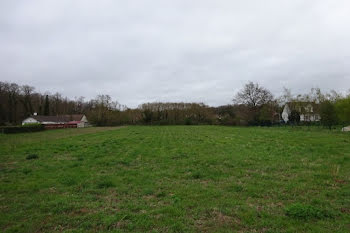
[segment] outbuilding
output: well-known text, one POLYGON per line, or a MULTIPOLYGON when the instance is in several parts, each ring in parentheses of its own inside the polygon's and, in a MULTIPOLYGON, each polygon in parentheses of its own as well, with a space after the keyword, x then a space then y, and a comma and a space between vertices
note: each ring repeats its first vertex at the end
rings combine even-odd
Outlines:
POLYGON ((62 115, 52 116, 36 115, 36 113, 34 113, 34 115, 27 118, 22 121, 22 125, 30 124, 34 124, 36 123, 44 125, 46 129, 65 128, 80 128, 89 126, 89 123, 86 116, 84 114, 62 115))
POLYGON ((348 127, 343 127, 342 130, 344 132, 350 132, 350 126, 346 126, 348 127))

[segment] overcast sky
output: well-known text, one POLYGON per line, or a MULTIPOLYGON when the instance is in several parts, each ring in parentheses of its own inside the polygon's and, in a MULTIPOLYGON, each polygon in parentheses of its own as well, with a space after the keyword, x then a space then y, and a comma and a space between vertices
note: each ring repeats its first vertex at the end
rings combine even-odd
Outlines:
POLYGON ((249 80, 259 83, 272 91, 274 95, 279 95, 284 87, 291 88, 293 93, 305 93, 313 87, 318 87, 326 91, 333 89, 344 92, 350 88, 350 0, 245 0, 239 1, 229 0, 76 0, 0 0, 0 80, 35 86, 37 91, 59 92, 68 97, 83 96, 89 99, 99 94, 109 94, 115 100, 134 108, 143 102, 168 101, 203 102, 215 106, 229 103, 236 92, 249 80))

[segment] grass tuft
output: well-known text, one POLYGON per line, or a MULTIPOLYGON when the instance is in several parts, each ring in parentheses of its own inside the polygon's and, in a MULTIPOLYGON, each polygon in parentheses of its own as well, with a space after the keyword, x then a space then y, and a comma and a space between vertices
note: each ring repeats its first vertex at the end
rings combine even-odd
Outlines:
POLYGON ((115 184, 114 183, 110 178, 106 177, 102 177, 97 183, 97 188, 101 189, 105 189, 113 187, 115 187, 115 184))
POLYGON ((27 161, 28 160, 37 159, 39 158, 37 154, 30 154, 26 156, 27 161))
POLYGON ((193 173, 192 176, 193 179, 202 179, 204 177, 202 173, 198 171, 197 171, 193 173))
POLYGON ((306 220, 311 219, 321 219, 330 218, 334 217, 334 212, 333 214, 331 210, 321 209, 314 206, 297 203, 290 206, 285 209, 286 213, 287 216, 293 218, 306 220))

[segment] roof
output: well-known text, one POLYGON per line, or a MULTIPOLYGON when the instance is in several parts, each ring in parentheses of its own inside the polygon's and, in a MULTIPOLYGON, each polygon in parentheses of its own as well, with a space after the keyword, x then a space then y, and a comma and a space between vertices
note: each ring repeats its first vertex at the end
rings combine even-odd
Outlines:
POLYGON ((81 121, 84 115, 82 114, 74 114, 72 115, 61 115, 53 116, 35 115, 34 115, 30 117, 40 122, 64 122, 77 121, 81 121))
POLYGON ((82 121, 69 121, 68 124, 77 124, 81 122, 82 121))
POLYGON ((285 104, 292 105, 297 105, 306 106, 310 104, 313 106, 319 106, 319 103, 317 103, 310 101, 304 101, 298 100, 300 101, 290 101, 285 104))
POLYGON ((311 105, 313 109, 314 114, 315 113, 319 112, 320 104, 314 102, 308 101, 296 101, 292 102, 287 102, 286 105, 291 109, 297 109, 295 110, 300 111, 299 107, 300 108, 302 108, 301 111, 302 112, 306 111, 307 113, 306 108, 310 105, 311 105))

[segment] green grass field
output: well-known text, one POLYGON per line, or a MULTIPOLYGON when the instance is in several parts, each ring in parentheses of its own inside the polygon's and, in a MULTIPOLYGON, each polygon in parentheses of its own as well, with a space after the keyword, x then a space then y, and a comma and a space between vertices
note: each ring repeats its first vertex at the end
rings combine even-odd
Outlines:
POLYGON ((245 128, 210 126, 130 126, 122 128, 95 128, 56 130, 28 134, 0 135, 0 232, 6 232, 281 232, 350 232, 350 134, 303 128, 245 128))

